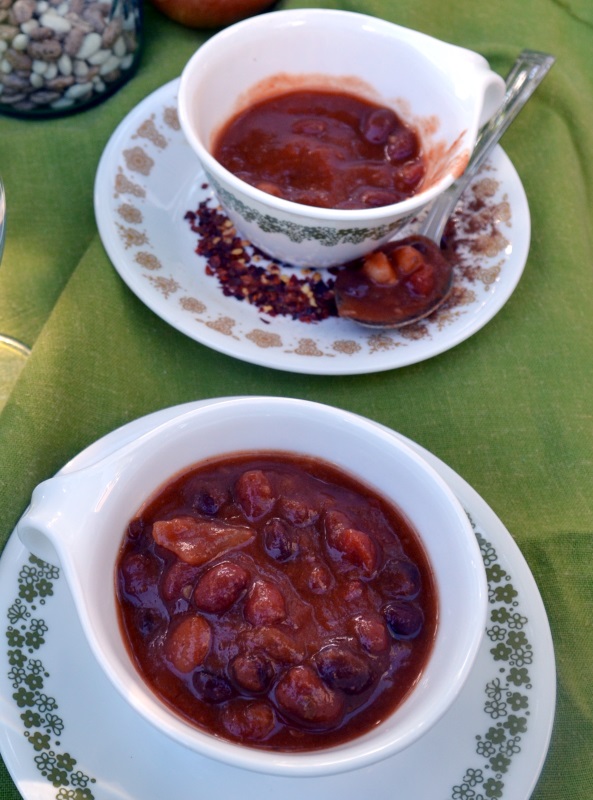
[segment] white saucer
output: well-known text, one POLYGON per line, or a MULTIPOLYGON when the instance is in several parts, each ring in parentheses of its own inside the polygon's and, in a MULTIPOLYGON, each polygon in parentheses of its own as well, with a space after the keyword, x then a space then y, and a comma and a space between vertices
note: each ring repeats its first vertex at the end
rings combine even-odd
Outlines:
MULTIPOLYGON (((175 328, 207 346, 245 361, 291 372, 333 375, 379 372, 419 362, 446 351, 473 335, 498 313, 514 291, 524 269, 530 242, 530 213, 522 184, 511 162, 499 147, 473 185, 489 180, 488 206, 502 211, 494 229, 469 233, 467 239, 488 238, 479 256, 471 255, 471 275, 456 274, 459 300, 452 309, 438 311, 426 323, 396 332, 374 333, 351 322, 333 317, 309 325, 286 317, 264 315, 247 302, 224 296, 216 277, 204 275, 205 259, 195 253, 197 238, 184 218, 187 211, 195 211, 201 201, 214 198, 200 165, 180 130, 176 108, 177 79, 152 93, 127 115, 112 135, 101 157, 95 181, 95 213, 99 232, 110 259, 126 284, 149 308, 175 328)), ((463 203, 471 202, 471 192, 466 192, 463 203)))
MULTIPOLYGON (((405 438, 438 471, 456 493, 473 521, 486 565, 490 590, 490 615, 487 633, 471 677, 455 704, 432 731, 406 751, 376 765, 341 776, 316 779, 270 777, 224 766, 191 753, 157 732, 127 706, 94 661, 79 624, 66 583, 57 570, 29 556, 13 532, 0 560, 0 603, 4 632, 0 649, 0 752, 24 800, 159 800, 186 797, 196 800, 262 800, 266 797, 293 800, 361 799, 395 800, 528 800, 536 783, 547 752, 554 718, 556 684, 553 646, 546 613, 536 585, 526 563, 508 531, 477 493, 444 463, 405 438)), ((200 401, 155 413, 126 425, 90 446, 63 468, 68 472, 101 458, 153 425, 207 401, 200 401)))

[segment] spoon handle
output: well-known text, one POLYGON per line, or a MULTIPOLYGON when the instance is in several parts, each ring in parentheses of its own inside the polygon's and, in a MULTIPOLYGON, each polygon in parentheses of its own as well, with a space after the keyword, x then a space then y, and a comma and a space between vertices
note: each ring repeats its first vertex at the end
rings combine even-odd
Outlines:
POLYGON ((421 233, 439 244, 446 224, 454 210, 460 197, 504 133, 547 74, 555 61, 555 57, 545 53, 526 49, 522 51, 513 66, 506 79, 506 90, 504 98, 498 110, 480 130, 474 149, 464 172, 440 197, 435 200, 421 226, 421 233))

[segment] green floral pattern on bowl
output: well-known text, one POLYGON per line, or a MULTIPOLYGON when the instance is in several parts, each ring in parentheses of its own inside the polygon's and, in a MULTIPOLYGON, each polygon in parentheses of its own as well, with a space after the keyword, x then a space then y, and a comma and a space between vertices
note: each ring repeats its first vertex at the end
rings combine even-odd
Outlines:
POLYGON ((264 214, 249 206, 221 186, 211 174, 206 173, 209 180, 222 204, 228 209, 232 209, 248 223, 255 223, 264 233, 277 233, 284 234, 291 242, 300 243, 307 241, 315 242, 321 246, 330 247, 342 244, 362 244, 365 240, 378 241, 402 227, 410 220, 413 215, 379 226, 359 228, 335 229, 322 226, 299 225, 264 214))

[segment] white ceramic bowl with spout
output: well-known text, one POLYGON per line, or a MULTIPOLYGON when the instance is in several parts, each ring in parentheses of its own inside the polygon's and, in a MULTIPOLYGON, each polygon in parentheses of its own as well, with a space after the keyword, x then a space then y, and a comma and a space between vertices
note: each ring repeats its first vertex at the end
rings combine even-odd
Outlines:
POLYGON ((225 29, 201 45, 183 70, 178 97, 178 109, 181 126, 191 148, 195 151, 220 202, 241 234, 268 254, 289 264, 320 267, 344 263, 367 253, 391 237, 461 174, 473 149, 480 126, 496 111, 504 94, 504 80, 492 71, 481 55, 374 17, 338 10, 306 9, 274 12, 254 17, 225 29), (303 205, 279 198, 251 186, 224 168, 211 153, 218 132, 230 118, 256 101, 295 87, 354 93, 373 102, 390 107, 419 133, 428 170, 418 193, 394 205, 358 210, 339 210, 303 205))
POLYGON ((39 485, 17 529, 22 542, 37 556, 62 567, 87 638, 99 664, 127 702, 150 723, 184 747, 231 765, 269 774, 289 776, 319 776, 367 766, 404 749, 426 733, 453 703, 468 677, 484 632, 487 601, 487 583, 480 551, 467 515, 447 485, 421 457, 387 430, 366 419, 332 407, 301 400, 266 397, 249 397, 219 400, 182 413, 144 433, 100 461, 78 471, 63 473, 39 485), (397 505, 419 533, 433 572, 438 603, 437 633, 430 657, 415 688, 392 714, 372 730, 341 745, 312 752, 288 753, 261 750, 222 740, 191 725, 158 699, 137 671, 120 631, 115 590, 115 565, 129 520, 160 487, 182 470, 211 457, 240 451, 287 451, 317 457, 337 465, 397 505))

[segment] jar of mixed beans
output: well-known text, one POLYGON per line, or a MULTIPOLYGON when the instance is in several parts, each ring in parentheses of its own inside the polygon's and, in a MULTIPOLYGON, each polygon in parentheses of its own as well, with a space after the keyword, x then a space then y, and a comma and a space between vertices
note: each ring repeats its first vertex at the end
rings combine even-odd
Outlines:
POLYGON ((139 59, 142 33, 142 0, 0 0, 0 112, 27 117, 45 117, 74 112, 98 103, 112 94, 132 75, 139 59))

